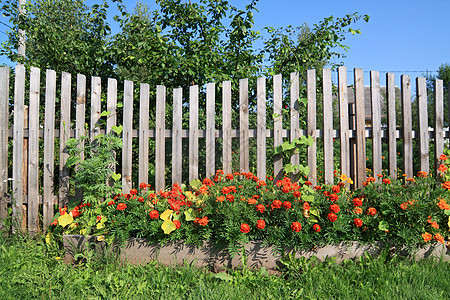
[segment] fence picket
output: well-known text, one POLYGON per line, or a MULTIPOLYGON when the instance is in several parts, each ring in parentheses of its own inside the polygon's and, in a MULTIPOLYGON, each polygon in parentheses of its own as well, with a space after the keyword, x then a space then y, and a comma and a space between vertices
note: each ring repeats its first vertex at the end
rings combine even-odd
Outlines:
POLYGON ((132 135, 133 127, 132 129, 133 117, 133 91, 134 86, 132 81, 125 80, 124 85, 124 95, 123 118, 123 132, 122 165, 122 189, 124 193, 128 193, 132 187, 132 135))
POLYGON ((334 169, 333 164, 333 156, 334 158, 333 149, 333 107, 332 90, 331 69, 323 69, 323 134, 324 156, 324 182, 327 184, 333 184, 334 179, 333 174, 334 169))
MULTIPOLYGON (((290 135, 290 142, 292 142, 296 139, 300 138, 300 132, 299 111, 300 107, 299 102, 299 76, 298 72, 294 72, 290 74, 290 135)), ((299 155, 297 151, 292 154, 290 162, 291 162, 292 166, 296 166, 300 163, 299 159, 299 155)), ((297 181, 298 177, 298 174, 291 174, 291 181, 297 181)))
POLYGON ((355 88, 355 99, 356 121, 356 170, 357 168, 355 186, 359 188, 363 187, 362 184, 366 179, 367 176, 366 171, 366 149, 365 126, 365 108, 364 85, 364 77, 362 69, 354 68, 355 88))
POLYGON ((8 140, 9 106, 9 77, 10 69, 7 67, 0 67, 0 228, 4 227, 3 226, 3 221, 7 216, 7 200, 6 193, 7 195, 8 173, 8 140))
POLYGON ((173 119, 172 142, 172 184, 178 183, 178 184, 182 182, 182 100, 183 94, 182 88, 176 88, 173 92, 173 119))
POLYGON ((99 77, 92 77, 91 80, 91 109, 90 138, 92 141, 94 137, 100 134, 100 130, 99 123, 101 111, 101 78, 99 77))
POLYGON ((261 180, 266 181, 266 78, 261 77, 257 79, 257 177, 261 180))
POLYGON ((314 143, 308 147, 308 164, 310 171, 308 175, 308 180, 315 186, 317 183, 317 163, 316 134, 316 75, 315 70, 308 70, 307 73, 307 122, 307 134, 313 138, 314 143))
POLYGON ((50 224, 53 217, 53 210, 54 194, 53 190, 54 168, 54 159, 55 115, 56 82, 56 72, 52 70, 46 70, 45 110, 44 133, 44 159, 43 182, 43 228, 46 229, 50 224))
POLYGON ((59 197, 59 206, 63 207, 68 204, 69 200, 69 171, 66 165, 67 160, 69 156, 66 148, 66 144, 70 137, 71 121, 71 74, 64 72, 63 71, 61 81, 61 106, 60 111, 61 115, 60 120, 60 149, 59 178, 60 182, 59 197))
POLYGON ((403 172, 409 177, 413 177, 413 148, 412 125, 412 121, 411 98, 411 90, 410 75, 401 75, 402 115, 403 122, 402 124, 403 146, 403 172))
POLYGON ((392 73, 386 73, 386 82, 387 108, 388 130, 388 151, 389 175, 392 179, 397 177, 397 141, 396 118, 396 114, 395 81, 395 75, 392 73))
POLYGON ((248 79, 239 79, 239 106, 240 126, 239 130, 240 144, 240 172, 249 172, 249 111, 248 106, 249 102, 248 95, 248 79))
MULTIPOLYGON (((81 74, 77 74, 77 87, 76 110, 76 123, 75 137, 77 140, 81 137, 86 135, 85 128, 85 123, 86 101, 86 76, 81 74)), ((80 155, 80 159, 84 161, 84 154, 83 151, 80 155)), ((82 143, 79 147, 83 147, 82 143)))
MULTIPOLYGON (((444 124, 444 101, 443 97, 444 93, 443 92, 443 80, 437 78, 434 83, 434 113, 435 115, 434 122, 435 146, 434 152, 435 154, 434 161, 435 167, 436 172, 439 165, 439 158, 442 153, 443 155, 444 147, 444 130, 443 126, 444 124)), ((437 172, 434 173, 437 175, 437 172)))
POLYGON ((223 148, 223 170, 226 175, 232 172, 232 140, 231 136, 232 122, 231 97, 231 81, 224 81, 222 89, 222 114, 223 122, 222 120, 223 148))
POLYGON ((150 88, 148 84, 144 84, 140 83, 140 96, 139 123, 139 183, 148 183, 148 178, 149 146, 149 98, 150 88))
POLYGON ((189 95, 190 100, 189 105, 189 183, 198 178, 198 140, 199 136, 198 125, 198 96, 199 90, 198 85, 190 86, 189 95))
POLYGON ((208 83, 206 90, 206 177, 210 177, 211 175, 215 174, 215 83, 208 83))
MULTIPOLYGON (((283 98, 282 89, 282 75, 280 74, 273 77, 273 97, 274 133, 274 139, 273 143, 275 149, 281 146, 283 142, 282 114, 282 102, 283 98)), ((279 153, 274 155, 274 178, 275 182, 282 179, 283 173, 283 153, 279 153)))
POLYGON ((166 90, 165 86, 158 85, 156 95, 156 129, 155 140, 156 144, 155 151, 155 190, 159 191, 165 188, 165 112, 166 90))
POLYGON ((338 71, 339 105, 340 141, 340 146, 341 150, 340 157, 340 164, 341 168, 340 173, 343 174, 348 175, 350 170, 350 163, 349 159, 350 155, 349 140, 349 124, 348 101, 347 74, 347 69, 344 65, 338 68, 338 71))
POLYGON ((381 104, 379 76, 379 72, 375 71, 371 71, 370 74, 371 85, 370 89, 371 93, 371 102, 372 108, 371 112, 372 126, 372 167, 373 165, 372 176, 377 179, 379 178, 375 175, 382 174, 382 158, 381 119, 381 104))
POLYGON ((106 133, 110 133, 112 129, 112 127, 117 125, 117 110, 116 112, 117 106, 117 81, 116 79, 108 78, 107 85, 107 111, 111 113, 107 116, 106 125, 106 133))
POLYGON ((427 100, 426 79, 422 77, 418 77, 416 80, 416 91, 417 95, 418 115, 418 122, 419 144, 419 167, 421 171, 430 172, 429 163, 429 147, 428 140, 429 136, 428 131, 428 115, 427 100))

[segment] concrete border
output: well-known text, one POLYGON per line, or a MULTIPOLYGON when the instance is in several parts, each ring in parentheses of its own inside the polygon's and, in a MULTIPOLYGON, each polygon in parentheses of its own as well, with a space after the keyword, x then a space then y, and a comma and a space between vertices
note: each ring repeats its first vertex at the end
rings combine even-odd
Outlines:
MULTIPOLYGON (((163 265, 178 265, 186 263, 199 267, 207 267, 213 270, 219 270, 225 268, 235 268, 242 265, 242 257, 240 253, 233 256, 229 255, 226 247, 221 247, 205 242, 201 248, 185 244, 181 241, 168 243, 163 246, 149 243, 145 238, 131 238, 120 249, 120 257, 127 262, 134 264, 145 264, 154 260, 163 265)), ((337 262, 344 260, 360 258, 366 252, 373 256, 379 255, 385 247, 379 242, 372 244, 362 244, 358 242, 344 242, 339 244, 313 248, 305 251, 296 251, 296 257, 304 257, 309 258, 315 255, 319 261, 323 261, 328 257, 335 257, 337 262)), ((280 261, 281 255, 274 247, 269 247, 260 242, 251 242, 244 245, 247 258, 247 266, 254 268, 264 267, 269 270, 273 270, 282 265, 280 261)), ((65 262, 73 262, 75 254, 86 249, 86 242, 90 243, 98 251, 106 250, 106 244, 102 242, 97 242, 95 237, 76 235, 65 235, 62 240, 66 251, 65 262)), ((435 243, 416 250, 412 257, 417 260, 432 257, 441 258, 445 261, 450 261, 450 249, 439 243, 435 243)), ((400 249, 397 253, 408 255, 404 250, 400 249)), ((292 253, 292 249, 286 248, 284 253, 292 253)))

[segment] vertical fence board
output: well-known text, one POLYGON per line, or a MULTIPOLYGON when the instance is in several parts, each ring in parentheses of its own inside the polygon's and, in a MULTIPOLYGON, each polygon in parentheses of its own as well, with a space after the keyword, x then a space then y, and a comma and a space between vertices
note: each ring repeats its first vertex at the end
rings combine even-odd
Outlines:
MULTIPOLYGON (((106 133, 110 133, 112 129, 112 127, 117 125, 117 81, 116 79, 108 78, 107 85, 107 111, 111 113, 107 116, 106 125, 106 133)), ((142 89, 142 84, 141 87, 142 89)))
POLYGON ((199 109, 198 100, 198 96, 199 90, 198 85, 190 86, 190 90, 189 92, 190 96, 189 111, 189 183, 198 178, 198 139, 199 135, 198 130, 198 107, 199 109))
POLYGON ((223 143, 223 170, 225 174, 232 173, 232 140, 231 136, 232 122, 231 97, 231 81, 224 81, 222 91, 222 108, 223 110, 222 114, 223 122, 222 120, 223 143))
POLYGON ((63 71, 61 81, 61 100, 60 133, 60 148, 59 179, 60 180, 59 187, 60 187, 59 194, 59 206, 63 207, 68 204, 69 200, 69 171, 66 165, 67 160, 69 156, 67 151, 66 144, 70 137, 71 121, 71 74, 64 72, 63 71))
POLYGON ((334 157, 333 148, 333 107, 332 90, 331 69, 323 69, 323 134, 324 156, 324 180, 325 184, 333 184, 333 170, 334 172, 333 163, 333 155, 334 157))
POLYGON ((395 82, 395 75, 392 73, 386 73, 386 80, 387 108, 388 130, 388 150, 389 176, 392 178, 397 178, 397 148, 396 117, 396 113, 395 82))
POLYGON ((355 88, 355 98, 356 120, 356 152, 357 158, 356 165, 357 173, 355 178, 356 180, 355 184, 357 188, 362 187, 362 183, 366 180, 366 152, 365 123, 365 107, 364 84, 364 78, 363 69, 354 68, 355 88))
POLYGON ((3 221, 7 216, 7 199, 6 195, 7 191, 8 175, 8 135, 9 113, 9 75, 10 71, 9 67, 0 67, 0 228, 4 227, 3 226, 3 221))
POLYGON ((402 117, 403 147, 403 172, 409 177, 413 177, 413 150, 412 127, 412 121, 411 98, 411 92, 410 75, 401 75, 402 111, 402 117))
POLYGON ((43 182, 43 197, 44 201, 43 206, 43 228, 46 229, 50 224, 53 217, 53 203, 54 195, 53 190, 54 168, 54 137, 55 115, 56 82, 56 73, 52 70, 47 70, 46 75, 45 107, 44 126, 44 159, 43 182))
POLYGON ((261 77, 257 79, 257 177, 261 180, 266 181, 266 78, 261 77))
POLYGON ((40 94, 40 69, 36 68, 30 68, 30 93, 29 116, 29 144, 28 175, 28 224, 30 233, 37 233, 39 226, 39 147, 39 116, 40 94))
MULTIPOLYGON (((296 139, 300 138, 300 134, 299 111, 299 76, 298 72, 294 72, 290 74, 290 142, 292 142, 296 139)), ((300 161, 299 160, 299 155, 296 150, 291 157, 291 162, 292 166, 299 165, 300 161)), ((298 178, 298 174, 291 174, 291 180, 296 181, 298 178)))
POLYGON ((155 190, 159 191, 165 188, 165 116, 166 86, 157 85, 156 104, 156 135, 155 139, 156 143, 155 152, 155 190))
MULTIPOLYGON (((282 75, 278 74, 273 77, 273 98, 274 134, 274 142, 273 140, 274 148, 281 147, 283 142, 282 129, 282 101, 283 97, 282 90, 282 75)), ((274 155, 274 178, 275 182, 282 179, 283 173, 283 154, 279 153, 274 155)))
POLYGON ((173 92, 173 118, 172 151, 172 184, 176 183, 181 184, 182 182, 182 95, 182 88, 176 88, 173 92))
POLYGON ((240 79, 239 82, 239 105, 240 127, 239 131, 240 141, 240 172, 249 172, 249 111, 248 104, 249 106, 248 91, 248 79, 240 79))
POLYGON ((139 183, 148 183, 148 172, 149 150, 149 96, 150 88, 148 84, 144 84, 140 83, 140 97, 139 124, 139 183))
POLYGON ((371 87, 370 85, 371 97, 371 102, 372 108, 371 112, 372 126, 372 164, 373 168, 372 173, 373 177, 378 178, 377 175, 382 173, 382 150, 381 127, 381 105, 380 90, 379 71, 371 71, 370 73, 371 87))
POLYGON ((437 78, 434 83, 434 111, 435 117, 434 121, 435 145, 435 154, 434 161, 435 167, 434 169, 437 173, 437 169, 439 166, 439 158, 442 153, 443 155, 444 147, 444 131, 443 127, 444 123, 444 116, 443 81, 437 78))
POLYGON ((24 139, 23 141, 24 133, 24 108, 25 86, 25 68, 22 64, 17 64, 15 71, 14 106, 14 120, 13 151, 13 200, 12 204, 13 222, 13 228, 18 229, 22 217, 23 189, 23 147, 24 139))
MULTIPOLYGON (((76 110, 76 119, 75 123, 76 128, 75 133, 75 138, 78 139, 81 137, 86 135, 85 128, 85 123, 86 101, 86 79, 85 75, 77 74, 77 87, 76 110)), ((83 151, 80 155, 80 159, 82 160, 84 159, 84 155, 83 151)), ((80 147, 84 147, 81 144, 80 147)))
POLYGON ((122 189, 124 193, 128 193, 132 187, 132 137, 133 109, 133 98, 134 86, 132 81, 125 80, 124 85, 124 95, 123 118, 123 139, 122 162, 122 189))
POLYGON ((308 176, 309 181, 314 185, 318 184, 317 183, 317 164, 316 129, 316 75, 315 70, 308 70, 307 73, 307 123, 307 134, 313 138, 314 143, 308 147, 308 165, 310 169, 308 176))
POLYGON ((347 74, 347 69, 344 65, 338 68, 339 107, 340 133, 340 146, 341 150, 340 157, 340 170, 341 174, 348 175, 350 170, 350 163, 349 159, 350 155, 349 142, 349 124, 348 101, 347 74))
POLYGON ((215 174, 215 83, 208 83, 206 91, 206 177, 209 178, 210 176, 215 174))
POLYGON ((99 135, 100 131, 99 123, 101 111, 101 78, 99 77, 92 77, 91 88, 91 108, 90 139, 92 140, 95 136, 99 135))
POLYGON ((426 79, 422 77, 418 77, 416 80, 416 91, 417 95, 418 115, 419 146, 419 165, 420 171, 430 172, 429 161, 429 146, 428 141, 429 137, 428 128, 428 115, 427 100, 426 79))

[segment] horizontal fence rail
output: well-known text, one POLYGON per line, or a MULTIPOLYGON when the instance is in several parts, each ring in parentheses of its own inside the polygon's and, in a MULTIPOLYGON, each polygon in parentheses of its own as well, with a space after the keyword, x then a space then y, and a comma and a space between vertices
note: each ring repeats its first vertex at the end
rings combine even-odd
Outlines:
POLYGON ((444 92, 442 80, 435 79, 433 91, 427 91, 426 79, 420 77, 415 80, 415 95, 413 99, 410 76, 401 76, 401 86, 396 88, 394 74, 386 74, 386 86, 380 86, 379 72, 371 71, 369 86, 364 85, 363 70, 354 69, 354 86, 349 86, 346 67, 338 67, 338 85, 332 83, 330 69, 308 70, 304 78, 293 72, 288 79, 277 74, 270 79, 260 77, 255 80, 241 79, 235 88, 230 81, 208 84, 204 87, 194 85, 185 90, 179 87, 170 92, 165 86, 150 87, 146 84, 135 85, 130 81, 119 83, 114 79, 88 78, 84 75, 58 74, 51 70, 44 72, 32 67, 27 75, 24 65, 18 64, 13 73, 6 66, 0 69, 0 219, 7 218, 7 207, 11 204, 14 220, 33 233, 51 224, 56 204, 62 207, 68 203, 70 174, 66 166, 68 155, 65 146, 68 138, 88 135, 91 139, 100 134, 110 133, 116 125, 123 125, 121 161, 114 169, 121 170, 123 191, 128 193, 135 183, 153 181, 157 192, 171 183, 179 183, 214 175, 217 169, 222 169, 225 173, 254 171, 262 181, 271 176, 279 180, 284 174, 283 168, 287 163, 308 165, 310 171, 307 178, 313 184, 334 183, 335 170, 354 179, 354 187, 361 187, 367 176, 367 161, 372 165, 371 175, 384 173, 396 178, 400 169, 405 176, 412 177, 414 171, 430 171, 430 166, 437 168, 438 159, 444 148, 444 141, 450 137, 449 129, 444 129, 444 92), (296 152, 287 160, 284 154, 274 154, 273 150, 287 141, 294 141, 302 136, 311 136, 314 142, 304 153, 296 152), (433 103, 433 121, 428 122, 429 103, 433 103), (417 108, 417 121, 413 121, 413 108, 417 108), (169 169, 173 178, 165 178, 169 169))

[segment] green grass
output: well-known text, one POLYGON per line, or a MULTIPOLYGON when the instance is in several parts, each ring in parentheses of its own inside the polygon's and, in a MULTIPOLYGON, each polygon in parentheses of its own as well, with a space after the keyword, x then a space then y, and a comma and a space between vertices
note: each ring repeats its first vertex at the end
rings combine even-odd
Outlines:
POLYGON ((360 262, 347 261, 339 265, 330 260, 324 263, 314 264, 303 261, 291 261, 293 267, 277 276, 267 275, 265 271, 239 270, 230 270, 228 280, 217 278, 215 274, 191 266, 177 267, 159 267, 154 264, 139 266, 118 263, 113 257, 85 254, 82 264, 68 265, 54 258, 64 255, 57 248, 48 248, 42 240, 19 236, 4 237, 1 233, 0 242, 0 299, 149 299, 153 297, 159 299, 179 298, 184 299, 415 299, 450 299, 450 262, 426 260, 414 262, 399 258, 376 258, 366 257, 360 262))

